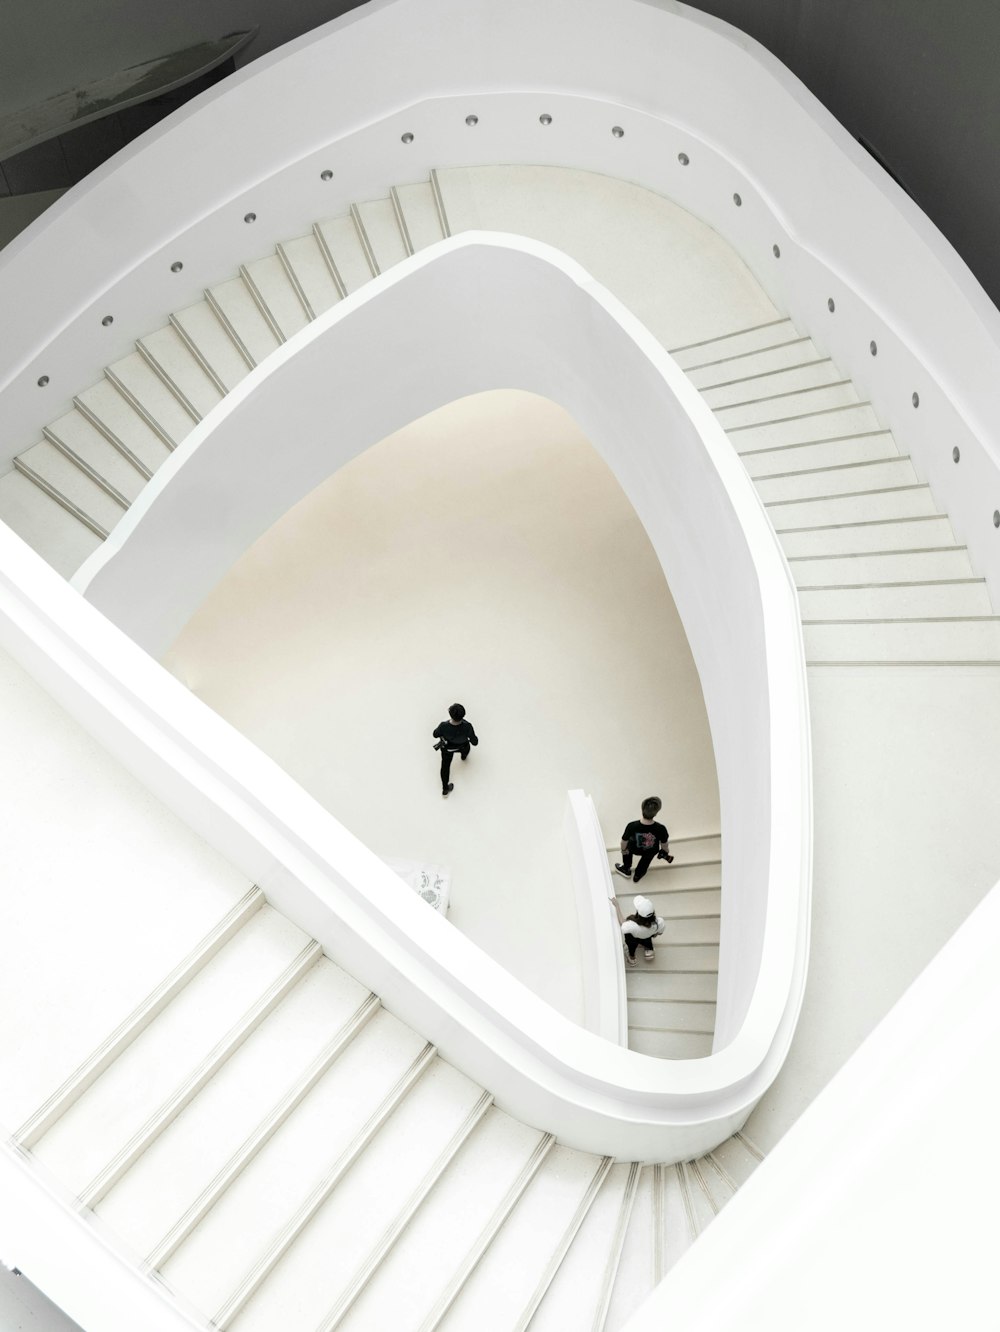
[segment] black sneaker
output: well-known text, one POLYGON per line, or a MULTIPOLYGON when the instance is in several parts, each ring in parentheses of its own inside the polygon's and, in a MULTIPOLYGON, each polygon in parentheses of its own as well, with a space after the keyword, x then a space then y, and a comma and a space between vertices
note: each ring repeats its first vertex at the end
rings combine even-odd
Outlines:
POLYGON ((451 793, 454 788, 454 784, 452 783, 445 787, 442 792, 442 795, 445 799, 451 793))
POLYGON ((615 865, 615 869, 617 873, 628 879, 632 879, 632 872, 626 869, 623 865, 616 863, 615 865))

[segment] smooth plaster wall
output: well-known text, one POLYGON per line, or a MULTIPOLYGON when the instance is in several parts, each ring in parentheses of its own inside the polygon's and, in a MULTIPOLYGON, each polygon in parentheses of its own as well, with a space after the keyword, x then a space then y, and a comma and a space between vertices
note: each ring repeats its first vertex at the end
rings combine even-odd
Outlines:
POLYGON ((580 787, 593 794, 608 842, 615 842, 645 794, 661 793, 668 827, 681 836, 719 830, 719 810, 713 751, 698 677, 672 598, 644 529, 610 470, 563 408, 527 392, 495 391, 460 400, 406 427, 345 465, 262 536, 208 597, 167 655, 166 664, 202 698, 269 754, 378 855, 441 864, 453 872, 451 921, 514 974, 573 1020, 582 1018, 582 977, 563 823, 567 790, 580 787), (454 794, 443 802, 430 732, 456 698, 465 704, 482 742, 468 763, 453 762, 454 794))

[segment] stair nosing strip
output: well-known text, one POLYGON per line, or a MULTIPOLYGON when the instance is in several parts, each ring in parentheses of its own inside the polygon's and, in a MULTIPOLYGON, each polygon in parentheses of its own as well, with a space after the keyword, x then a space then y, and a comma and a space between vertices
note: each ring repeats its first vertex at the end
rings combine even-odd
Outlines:
POLYGON ((211 288, 206 288, 204 292, 204 298, 249 369, 253 370, 258 364, 248 348, 236 330, 211 288))
POLYGON ((14 1142, 29 1149, 93 1083, 155 1018, 178 993, 265 903, 265 895, 255 884, 140 1003, 15 1132, 14 1142))
MULTIPOLYGON (((710 1037, 714 1036, 714 1029, 708 1030, 702 1029, 682 1028, 658 1025, 659 1026, 648 1026, 631 1022, 626 1025, 629 1032, 648 1032, 682 1036, 695 1036, 710 1037)), ((646 1002, 643 1000, 634 1000, 634 1002, 646 1002)))
MULTIPOLYGON (((841 530, 846 528, 881 526, 893 524, 932 521, 948 521, 946 513, 931 513, 880 519, 861 519, 849 522, 821 524, 787 529, 775 529, 776 535, 782 535, 813 531, 841 530)), ((852 553, 861 555, 878 555, 889 552, 875 551, 852 553)), ((936 550, 945 549, 966 549, 966 547, 949 547, 945 548, 927 548, 936 550)), ((819 558, 819 556, 799 557, 792 558, 819 558)))
MULTIPOLYGON (((777 319, 768 321, 739 330, 668 349, 669 354, 673 356, 680 352, 722 341, 785 323, 792 324, 790 316, 784 316, 777 319)), ((765 348, 757 350, 768 350, 765 348)))
POLYGON ((641 1163, 632 1161, 630 1167, 618 1214, 616 1225, 609 1248, 599 1297, 590 1332, 604 1332, 614 1287, 616 1282, 642 1170, 641 1163))
POLYGON ((404 1204, 402 1208, 367 1255, 339 1299, 317 1326, 316 1332, 334 1332, 375 1275, 379 1266, 433 1190, 439 1180, 493 1103, 492 1094, 484 1090, 404 1204))
POLYGON ((110 533, 106 529, 43 477, 29 464, 25 464, 20 457, 13 457, 13 468, 21 474, 57 504, 102 540, 106 539, 110 533))
POLYGON ((765 1158, 765 1154, 741 1128, 731 1136, 739 1142, 748 1152, 751 1156, 755 1157, 758 1163, 762 1163, 765 1158))
POLYGON ((684 1162, 676 1163, 674 1168, 677 1174, 681 1190, 683 1204, 689 1232, 689 1238, 691 1242, 697 1239, 699 1232, 695 1216, 690 1190, 690 1186, 684 1162))
MULTIPOLYGON (((881 557, 886 556, 903 556, 952 553, 957 551, 967 553, 968 549, 967 545, 950 545, 934 547, 906 548, 893 550, 835 553, 825 553, 809 555, 786 556, 786 561, 790 563, 798 561, 881 557)), ((889 521, 915 521, 910 519, 889 521)), ((804 530, 824 530, 822 529, 800 529, 804 530)))
POLYGON ((139 338, 135 344, 137 353, 155 376, 192 420, 196 424, 202 420, 202 415, 179 386, 160 363, 153 351, 145 345, 143 338, 139 338))
POLYGON ((151 479, 153 472, 129 447, 124 441, 120 439, 82 399, 78 394, 73 399, 73 408, 96 430, 134 466, 146 480, 151 479))
POLYGON ((525 1305, 512 1332, 526 1332, 531 1321, 556 1275, 614 1163, 614 1157, 608 1156, 601 1158, 584 1195, 553 1251, 534 1291, 525 1305))
POLYGON ((652 1270, 654 1287, 659 1285, 664 1275, 664 1264, 666 1249, 666 1168, 661 1162, 653 1165, 652 1192, 652 1210, 653 1214, 652 1235, 652 1270))
MULTIPOLYGON (((766 453, 784 451, 838 443, 843 443, 859 439, 875 438, 887 435, 895 447, 896 442, 891 430, 884 427, 872 430, 855 432, 850 434, 813 440, 796 441, 788 444, 770 445, 755 449, 737 450, 738 456, 742 458, 751 457, 766 453)), ((897 454, 879 461, 890 461, 896 456, 909 456, 899 454, 897 445, 897 454)))
POLYGON ((317 316, 300 281, 290 257, 286 252, 283 242, 277 242, 275 251, 284 272, 298 299, 309 322, 314 321, 317 316))
MULTIPOLYGON (((779 367, 752 375, 742 377, 709 385, 693 385, 703 395, 721 388, 734 386, 738 384, 746 383, 784 373, 791 373, 813 366, 824 364, 832 364, 832 357, 826 356, 809 361, 792 365, 779 367)), ((695 368, 685 368, 684 373, 690 376, 695 368)), ((810 385, 803 388, 827 387, 831 385, 810 385)), ((832 381, 840 384, 849 381, 832 381)))
MULTIPOLYGON (((792 504, 820 503, 850 499, 876 495, 895 494, 916 490, 931 491, 928 483, 913 482, 898 486, 879 487, 852 492, 846 492, 835 494, 783 499, 772 501, 763 501, 767 510, 792 504)), ((947 517, 945 514, 936 513, 932 515, 916 515, 920 517, 947 517)))
POLYGON ((392 204, 399 230, 408 256, 412 256, 415 252, 402 204, 397 188, 394 184, 390 188, 389 197, 392 204))
MULTIPOLYGON (((775 418, 767 421, 751 422, 739 425, 723 426, 724 431, 728 435, 744 430, 761 428, 828 415, 838 412, 863 408, 871 408, 872 404, 869 400, 852 403, 848 403, 782 418, 775 418)), ((874 433, 885 433, 882 429, 874 433)), ((802 443, 811 441, 799 441, 802 443)))
MULTIPOLYGON (((269 306, 256 280, 246 264, 239 264, 239 276, 247 290, 253 303, 278 342, 279 346, 287 342, 287 338, 282 329, 275 315, 269 306)), ((272 256, 263 256, 267 258, 272 256)))
POLYGON ((434 1332, 448 1312, 482 1259, 493 1240, 522 1196, 556 1142, 552 1134, 543 1134, 527 1161, 455 1272, 434 1306, 419 1327, 418 1332, 434 1332))
POLYGON ((802 593, 841 591, 848 591, 852 592, 874 590, 967 585, 986 587, 986 579, 974 576, 965 578, 919 579, 891 582, 872 582, 860 584, 811 585, 798 589, 802 593))
MULTIPOLYGON (((681 1004, 685 1003, 717 1006, 717 1000, 696 999, 687 997, 677 998, 661 996, 628 995, 628 1000, 633 1002, 652 1003, 662 1003, 681 1004)), ((642 974, 637 971, 636 975, 642 974)))
POLYGON ((356 203, 350 203, 349 214, 352 222, 368 267, 373 278, 381 275, 381 269, 378 263, 370 237, 360 211, 360 205, 356 203))
POLYGON ((729 1174, 722 1164, 716 1158, 713 1151, 708 1151, 702 1159, 707 1161, 717 1173, 725 1186, 731 1190, 731 1194, 734 1196, 741 1186, 729 1174))
MULTIPOLYGON (((909 454, 898 454, 890 458, 868 459, 852 462, 840 463, 822 467, 800 469, 752 477, 754 484, 771 481, 815 475, 828 472, 840 472, 856 468, 893 465, 903 462, 913 464, 909 454)), ((839 496, 829 496, 834 499, 839 496)))
POLYGON ((42 430, 43 438, 55 448, 87 477, 125 510, 129 509, 130 501, 91 465, 55 434, 51 427, 47 426, 42 430))
POLYGON ((333 1192, 339 1182, 436 1056, 436 1048, 428 1041, 412 1061, 351 1141, 277 1233, 210 1321, 221 1332, 225 1331, 250 1300, 290 1246, 333 1192))
POLYGON ((145 1270, 155 1271, 172 1257, 221 1197, 232 1182, 252 1161, 379 1010, 381 1005, 377 996, 370 994, 342 1026, 337 1034, 311 1062, 250 1134, 230 1156, 222 1167, 145 1258, 145 1270))
POLYGON ((123 399, 136 413, 144 422, 171 451, 175 450, 177 446, 176 442, 163 426, 159 424, 149 411, 123 382, 111 366, 105 368, 105 377, 123 399))
MULTIPOLYGON (((798 389, 794 389, 775 394, 765 395, 759 398, 733 403, 720 405, 711 409, 715 413, 758 405, 764 402, 779 401, 792 396, 797 396, 849 385, 853 387, 853 381, 849 379, 843 379, 825 384, 809 386, 798 389)), ((859 407, 860 403, 846 404, 859 407)))
MULTIPOLYGON (((340 295, 341 300, 346 299, 348 294, 346 284, 341 274, 322 228, 322 223, 316 222, 313 227, 313 233, 319 245, 321 253, 327 266, 333 281, 340 295)), ((332 221, 337 219, 328 219, 332 221)))
POLYGON ((892 616, 824 619, 803 619, 801 623, 805 626, 816 626, 842 624, 849 625, 920 624, 991 623, 1000 622, 1000 615, 991 614, 987 615, 925 616, 892 616))
POLYGON ((828 668, 843 667, 847 668, 862 667, 933 668, 1000 668, 1000 658, 968 659, 861 659, 846 658, 841 660, 807 659, 806 664, 808 668, 817 667, 828 668))
POLYGON ((714 1215, 717 1216, 721 1209, 711 1192, 704 1178, 701 1168, 699 1160, 692 1160, 689 1164, 694 1174, 701 1191, 714 1215))
MULTIPOLYGON (((168 316, 168 324, 177 334, 189 352, 220 394, 225 397, 230 391, 221 378, 216 372, 201 349, 180 321, 178 314, 172 313, 168 316)), ((220 331, 223 335, 228 336, 228 331, 220 325, 220 331)), ((211 313, 215 316, 215 311, 210 306, 211 313)))
POLYGON ((151 1144, 155 1141, 318 960, 322 955, 322 947, 314 940, 307 943, 251 1007, 220 1039, 199 1063, 136 1131, 78 1196, 81 1205, 92 1209, 104 1198, 151 1144))
MULTIPOLYGON (((768 347, 735 354, 729 357, 723 357, 716 360, 692 366, 683 367, 684 373, 689 375, 695 371, 753 356, 766 354, 767 352, 809 341, 811 337, 807 334, 799 336, 781 343, 773 344, 768 347)), ((685 349, 677 348, 678 352, 685 349)))
POLYGON ((444 238, 449 238, 452 234, 448 220, 441 184, 436 167, 430 171, 430 183, 439 221, 444 238))

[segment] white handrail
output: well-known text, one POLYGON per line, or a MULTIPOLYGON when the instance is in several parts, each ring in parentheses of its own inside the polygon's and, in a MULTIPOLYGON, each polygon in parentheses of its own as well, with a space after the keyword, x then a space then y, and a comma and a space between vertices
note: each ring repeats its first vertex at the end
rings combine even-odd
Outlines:
POLYGON ((579 789, 568 792, 565 828, 578 914, 584 993, 584 1025, 596 1034, 623 1046, 627 1045, 627 1004, 622 946, 617 907, 600 825, 593 799, 579 789))

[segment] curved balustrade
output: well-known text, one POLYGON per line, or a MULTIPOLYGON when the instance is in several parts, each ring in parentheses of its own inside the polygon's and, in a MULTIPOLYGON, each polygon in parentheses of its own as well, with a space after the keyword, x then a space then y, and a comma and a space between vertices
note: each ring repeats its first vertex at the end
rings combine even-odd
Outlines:
POLYGON ((518 0, 499 6, 444 0, 376 0, 236 73, 120 154, 61 200, 0 255, 0 306, 17 313, 0 334, 0 395, 6 463, 141 333, 200 292, 238 257, 249 259, 360 198, 383 196, 390 184, 425 178, 431 167, 503 161, 574 166, 630 179, 673 199, 711 224, 740 252, 771 294, 865 391, 935 489, 995 589, 1000 586, 1000 544, 992 517, 1000 502, 997 387, 1000 377, 1000 318, 974 279, 934 227, 777 60, 728 26, 664 0, 556 0, 542 7, 518 0))
POLYGON ((698 393, 644 328, 574 262, 545 246, 512 238, 470 234, 424 251, 320 317, 248 377, 183 443, 82 575, 90 598, 142 644, 155 650, 169 639, 232 560, 290 504, 343 462, 406 421, 466 393, 511 384, 553 398, 570 411, 612 468, 636 509, 670 581, 699 671, 714 739, 727 858, 736 869, 725 883, 716 1054, 703 1060, 657 1062, 599 1039, 561 1017, 400 888, 394 876, 278 768, 183 690, 54 576, 14 587, 8 563, 7 594, 61 635, 68 661, 49 660, 55 691, 172 806, 264 888, 270 900, 518 1116, 549 1128, 568 1144, 622 1156, 681 1160, 715 1145, 736 1128, 776 1074, 787 1050, 804 985, 810 851, 809 757, 804 668, 795 596, 775 538, 751 483, 698 393), (333 440, 311 427, 346 396, 351 403, 333 440), (396 368, 392 395, 376 391, 385 365, 396 368))

